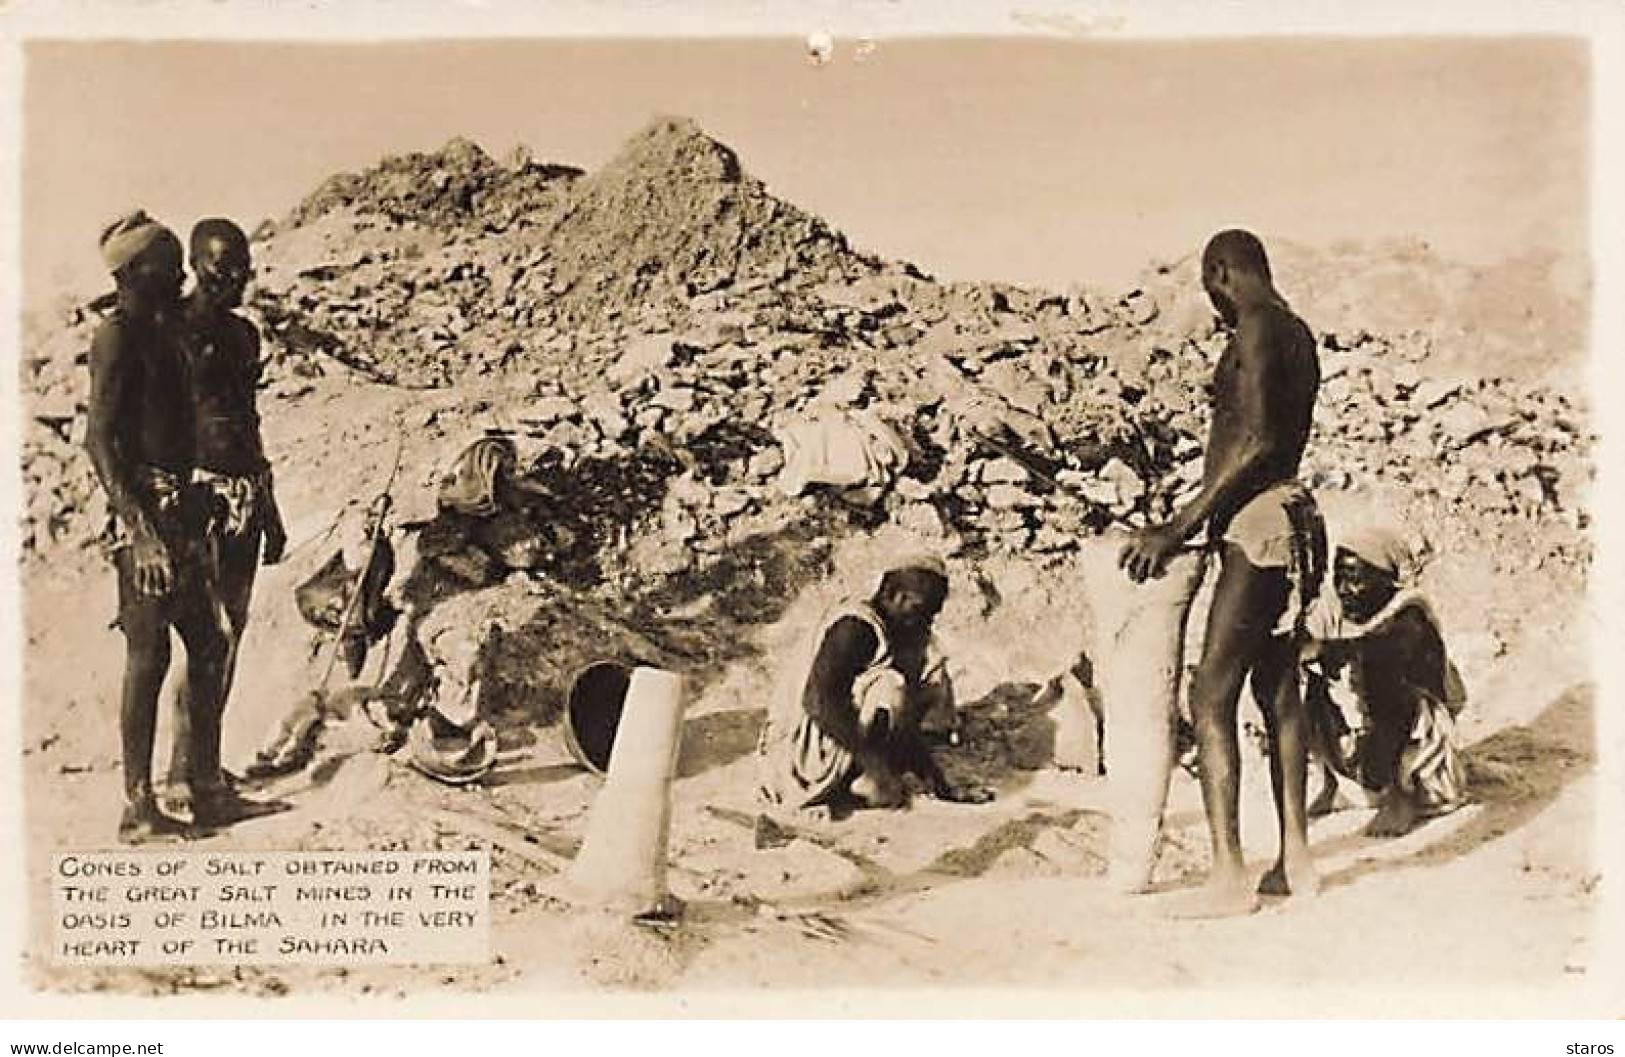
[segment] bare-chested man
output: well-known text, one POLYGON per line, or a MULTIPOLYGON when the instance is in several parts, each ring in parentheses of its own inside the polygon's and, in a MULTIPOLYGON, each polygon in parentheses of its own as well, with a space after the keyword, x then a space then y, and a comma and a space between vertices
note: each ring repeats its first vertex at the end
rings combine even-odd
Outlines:
MULTIPOLYGON (((223 218, 199 221, 190 235, 190 254, 196 285, 181 307, 181 331, 195 409, 195 479, 209 503, 209 531, 215 549, 217 591, 228 621, 230 639, 222 686, 222 711, 229 696, 259 562, 272 566, 282 559, 287 537, 273 492, 271 469, 263 448, 255 397, 261 371, 260 337, 252 323, 237 313, 252 269, 247 237, 236 224, 223 218)), ((189 705, 184 690, 178 697, 176 733, 171 772, 172 785, 186 774, 189 705)))
POLYGON ((91 388, 86 446, 111 508, 108 543, 118 582, 119 623, 128 646, 120 713, 126 805, 118 829, 120 840, 135 843, 185 836, 191 828, 160 811, 151 788, 151 761, 159 693, 170 659, 170 627, 174 627, 186 646, 191 728, 189 749, 195 823, 207 828, 244 817, 243 805, 223 783, 219 766, 221 688, 229 641, 213 584, 213 561, 205 532, 206 502, 190 478, 195 465, 194 415, 185 358, 175 337, 181 282, 181 246, 173 233, 138 211, 108 227, 100 240, 101 252, 117 286, 117 308, 95 335, 90 356, 91 388))
POLYGON ((1212 868, 1206 887, 1181 911, 1187 916, 1220 916, 1250 912, 1258 903, 1244 871, 1238 819, 1239 767, 1237 708, 1241 687, 1249 677, 1272 742, 1271 777, 1279 824, 1280 856, 1257 889, 1268 894, 1312 895, 1320 885, 1307 845, 1305 798, 1307 738, 1306 719, 1294 667, 1304 610, 1318 591, 1326 566, 1325 530, 1311 496, 1295 479, 1308 436, 1320 378, 1314 336, 1275 289, 1263 245, 1248 231, 1229 230, 1212 237, 1203 254, 1201 282, 1232 336, 1214 374, 1211 423, 1201 490, 1165 524, 1143 530, 1122 550, 1122 565, 1136 582, 1160 574, 1170 556, 1204 527, 1220 556, 1220 570, 1190 699, 1199 749, 1200 779, 1212 846, 1212 868))

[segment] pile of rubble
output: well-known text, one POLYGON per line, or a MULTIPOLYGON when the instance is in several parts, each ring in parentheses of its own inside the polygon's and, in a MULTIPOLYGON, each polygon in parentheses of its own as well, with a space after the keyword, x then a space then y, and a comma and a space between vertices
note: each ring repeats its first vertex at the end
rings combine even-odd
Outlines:
MULTIPOLYGON (((772 197, 726 149, 686 122, 664 120, 643 131, 600 171, 588 174, 519 157, 501 165, 464 141, 331 180, 286 219, 257 233, 258 282, 248 309, 268 339, 268 400, 297 405, 323 377, 430 388, 492 378, 511 396, 486 421, 525 440, 525 472, 554 498, 542 546, 524 546, 527 526, 508 524, 493 544, 490 583, 515 568, 542 570, 585 584, 615 573, 655 578, 700 569, 743 541, 830 509, 858 525, 895 520, 957 553, 1066 553, 1087 533, 1162 517, 1199 483, 1209 376, 1224 341, 1186 264, 1159 269, 1125 296, 934 281, 912 266, 860 255, 822 221, 772 197), (885 423, 901 442, 901 456, 862 488, 787 488, 784 437, 797 423, 850 421, 859 416, 885 423)), ((1316 488, 1338 491, 1380 482, 1403 485, 1443 535, 1485 541, 1511 562, 1552 561, 1580 570, 1588 560, 1585 507, 1591 437, 1581 411, 1563 393, 1530 380, 1437 376, 1431 334, 1322 333, 1324 384, 1305 474, 1316 488)), ((92 313, 84 309, 29 345, 22 363, 30 416, 24 443, 25 553, 36 557, 86 545, 99 525, 99 497, 79 448, 92 313)), ((1315 325, 1315 304, 1296 306, 1315 325)))

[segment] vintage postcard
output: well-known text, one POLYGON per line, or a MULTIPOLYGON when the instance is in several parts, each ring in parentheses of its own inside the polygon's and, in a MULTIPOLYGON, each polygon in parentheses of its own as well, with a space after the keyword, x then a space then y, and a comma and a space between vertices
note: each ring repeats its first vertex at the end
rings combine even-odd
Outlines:
POLYGON ((286 11, 223 5, 115 7, 100 21, 14 11, 16 402, 14 738, 1 769, 15 781, 14 1008, 146 1016, 642 1012, 1203 1016, 1600 1016, 1619 1012, 1605 866, 1618 851, 1603 705, 1600 466, 1611 398, 1598 365, 1604 6, 1575 4, 1544 22, 1286 23, 1259 9, 1226 26, 1136 7, 924 12, 890 5, 563 14, 467 5, 286 11))

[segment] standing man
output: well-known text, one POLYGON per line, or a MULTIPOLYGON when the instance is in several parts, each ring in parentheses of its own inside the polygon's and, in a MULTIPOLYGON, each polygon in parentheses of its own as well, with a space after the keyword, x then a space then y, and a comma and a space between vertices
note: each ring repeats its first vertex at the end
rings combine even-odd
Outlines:
MULTIPOLYGON (((181 325, 195 411, 195 480, 208 506, 208 531, 215 556, 215 582, 228 624, 229 641, 222 678, 221 712, 228 700, 259 562, 274 566, 282 560, 287 537, 273 491, 271 469, 263 448, 255 396, 261 373, 260 336, 251 322, 237 314, 251 270, 248 238, 230 219, 205 219, 194 226, 190 239, 190 260, 197 285, 181 306, 181 325)), ((185 686, 177 697, 176 736, 171 768, 172 784, 186 775, 190 707, 185 686)))
POLYGON ((1238 818, 1239 778, 1237 707, 1242 684, 1249 676, 1271 740, 1271 780, 1279 822, 1280 856, 1258 886, 1260 893, 1301 896, 1318 893, 1319 879, 1308 851, 1305 800, 1307 724, 1297 680, 1296 661, 1304 611, 1318 592, 1327 566, 1325 529, 1311 495, 1295 479, 1308 438, 1320 375, 1313 334, 1275 289, 1264 248, 1252 233, 1229 229, 1211 238, 1203 253, 1201 282, 1232 337, 1213 374, 1211 423, 1200 491, 1165 524, 1141 530, 1123 549, 1120 562, 1136 583, 1161 574, 1172 553, 1205 527, 1221 564, 1190 699, 1199 750, 1200 780, 1212 847, 1212 868, 1206 885, 1182 915, 1214 918, 1255 910, 1258 900, 1244 872, 1238 818))
POLYGON ((106 540, 118 582, 118 622, 126 639, 127 656, 121 695, 120 720, 126 805, 117 830, 122 842, 139 843, 188 835, 189 827, 160 811, 152 789, 151 762, 159 694, 170 658, 169 630, 173 625, 186 646, 191 729, 189 750, 196 823, 209 827, 242 817, 239 804, 221 780, 219 698, 229 643, 214 589, 212 559, 204 532, 204 507, 191 481, 195 452, 194 415, 184 355, 174 337, 181 285, 181 245, 171 232, 139 210, 106 228, 99 247, 117 286, 116 308, 94 337, 90 357, 91 386, 86 446, 111 508, 106 540))

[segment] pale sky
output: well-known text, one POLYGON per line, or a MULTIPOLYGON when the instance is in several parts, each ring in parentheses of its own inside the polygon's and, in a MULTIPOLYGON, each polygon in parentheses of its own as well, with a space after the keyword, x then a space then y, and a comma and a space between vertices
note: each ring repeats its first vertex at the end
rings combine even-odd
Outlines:
POLYGON ((943 278, 982 278, 1048 284, 1125 282, 1149 262, 1195 251, 1212 231, 1235 225, 1308 244, 1421 236, 1449 256, 1487 264, 1531 246, 1582 253, 1587 235, 1589 65, 1584 45, 1555 39, 1084 41, 1029 39, 882 40, 866 57, 842 40, 830 65, 811 67, 798 38, 715 41, 517 41, 410 44, 30 43, 25 54, 23 233, 28 300, 66 285, 93 293, 105 287, 94 245, 100 226, 137 204, 184 232, 199 216, 227 214, 249 226, 285 212, 327 175, 465 134, 499 157, 522 142, 540 159, 594 168, 655 114, 685 114, 737 150, 745 167, 776 193, 827 218, 863 249, 909 259, 943 278))

